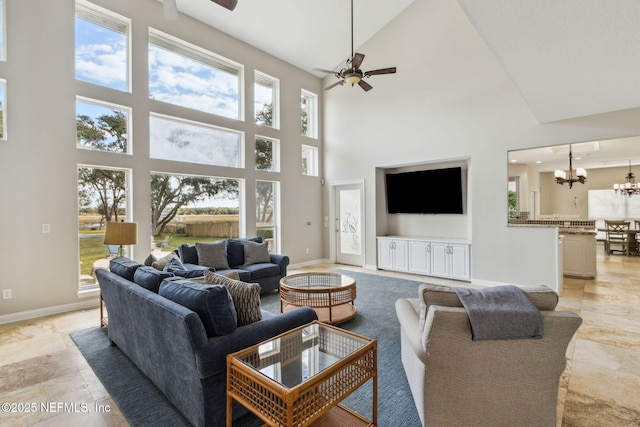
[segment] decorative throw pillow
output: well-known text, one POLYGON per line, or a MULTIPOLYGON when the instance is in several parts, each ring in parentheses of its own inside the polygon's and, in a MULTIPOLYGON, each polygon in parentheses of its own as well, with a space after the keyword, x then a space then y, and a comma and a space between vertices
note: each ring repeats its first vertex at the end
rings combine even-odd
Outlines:
POLYGON ((152 266, 158 270, 163 270, 165 266, 170 260, 179 258, 177 256, 173 251, 162 258, 159 259, 152 263, 152 266))
POLYGON ((233 300, 238 319, 238 326, 242 326, 262 320, 262 314, 260 306, 260 285, 257 283, 247 283, 224 276, 210 271, 205 271, 205 283, 214 284, 220 284, 226 286, 233 300))
POLYGON ((178 254, 181 261, 186 264, 193 264, 198 265, 198 255, 196 247, 194 244, 183 244, 178 247, 178 254))
POLYGON ((245 264, 244 255, 244 242, 249 241, 258 243, 262 243, 263 240, 261 236, 255 236, 257 237, 245 238, 238 239, 236 238, 231 238, 227 240, 227 252, 228 262, 231 268, 245 264))
POLYGON ((202 321, 208 337, 224 335, 233 332, 237 327, 237 317, 232 298, 225 286, 219 285, 205 285, 192 282, 188 280, 180 279, 167 279, 160 284, 159 294, 164 297, 184 306, 196 312, 202 321))
POLYGON ((153 263, 157 261, 157 259, 153 254, 149 254, 143 263, 146 266, 152 266, 153 263))
POLYGON ((142 266, 135 270, 134 277, 134 282, 139 285, 153 292, 158 293, 159 287, 163 280, 169 277, 173 277, 172 273, 164 271, 160 271, 152 267, 148 266, 142 266))
POLYGON ((259 243, 248 241, 244 242, 244 265, 249 265, 261 263, 270 263, 270 256, 268 250, 267 243, 259 243))
POLYGON ((198 263, 202 266, 212 267, 217 270, 230 269, 227 259, 225 240, 220 242, 208 243, 196 243, 196 247, 198 256, 198 263))

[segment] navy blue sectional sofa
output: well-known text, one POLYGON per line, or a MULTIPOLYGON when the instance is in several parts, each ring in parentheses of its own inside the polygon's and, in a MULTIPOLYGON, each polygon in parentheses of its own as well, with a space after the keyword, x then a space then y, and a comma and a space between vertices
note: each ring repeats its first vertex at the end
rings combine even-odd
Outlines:
POLYGON ((237 272, 241 281, 251 283, 259 283, 261 287, 261 294, 279 289, 279 280, 287 274, 287 267, 290 261, 287 255, 267 254, 265 244, 260 236, 249 238, 233 238, 218 242, 210 243, 183 244, 175 251, 185 268, 189 270, 209 269, 213 268, 218 274, 226 274, 232 271, 237 272), (209 262, 203 261, 200 255, 205 247, 213 247, 217 245, 224 246, 226 259, 212 257, 209 262), (262 256, 248 257, 244 253, 251 252, 246 246, 258 250, 263 249, 262 256), (257 247, 259 244, 262 248, 257 247))
MULTIPOLYGON (((167 277, 171 274, 134 262, 122 256, 111 261, 110 271, 99 268, 96 273, 108 315, 108 334, 110 339, 165 395, 182 414, 195 426, 224 426, 226 418, 226 355, 240 350, 317 319, 315 312, 306 306, 278 316, 262 310, 262 320, 243 326, 232 325, 216 335, 211 334, 207 322, 203 322, 202 314, 163 295, 163 288, 171 288, 174 284, 166 281, 178 281, 203 287, 216 285, 197 284, 182 278, 167 277)), ((234 402, 234 418, 246 413, 245 409, 234 402)), ((226 305, 225 298, 217 304, 226 305)), ((220 296, 221 288, 215 288, 220 296)))

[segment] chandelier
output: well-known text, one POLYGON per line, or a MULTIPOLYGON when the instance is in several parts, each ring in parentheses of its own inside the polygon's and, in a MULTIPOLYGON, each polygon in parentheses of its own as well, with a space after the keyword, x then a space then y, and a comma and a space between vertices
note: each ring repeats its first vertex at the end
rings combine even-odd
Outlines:
POLYGON ((637 185, 635 181, 635 177, 631 170, 631 160, 629 160, 629 171, 626 176, 624 184, 613 184, 613 188, 616 194, 627 195, 630 197, 634 194, 640 194, 640 189, 637 185))
POLYGON ((575 172, 575 177, 573 176, 574 172, 572 166, 572 152, 571 145, 569 145, 569 169, 568 173, 562 170, 556 169, 554 172, 554 176, 557 184, 563 185, 564 183, 568 183, 570 189, 572 187, 573 183, 578 182, 582 184, 586 183, 587 173, 584 168, 577 168, 575 172))

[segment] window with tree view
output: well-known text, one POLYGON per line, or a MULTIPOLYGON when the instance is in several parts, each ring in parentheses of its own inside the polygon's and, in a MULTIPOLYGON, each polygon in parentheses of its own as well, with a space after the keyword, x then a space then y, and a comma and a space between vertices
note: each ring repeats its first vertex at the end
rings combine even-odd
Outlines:
POLYGON ((317 138, 317 95, 305 90, 301 90, 301 135, 312 138, 317 138))
POLYGON ((306 145, 302 145, 301 155, 302 159, 302 175, 311 176, 318 176, 318 148, 306 145))
POLYGON ((256 228, 258 236, 262 237, 264 241, 268 243, 268 248, 270 253, 278 252, 279 248, 278 231, 278 201, 279 183, 270 181, 256 181, 256 228))
POLYGON ((76 117, 77 147, 90 150, 120 153, 130 153, 128 141, 129 129, 129 109, 117 107, 91 100, 78 98, 76 102, 76 117))
POLYGON ((279 81, 276 79, 258 71, 255 71, 254 98, 254 102, 255 120, 256 124, 275 128, 279 128, 278 113, 279 108, 277 103, 279 88, 279 81))
POLYGON ((75 30, 75 78, 91 83, 122 91, 129 91, 129 34, 130 20, 83 1, 78 1, 76 5, 75 30))
POLYGON ((80 269, 80 287, 95 287, 96 283, 94 272, 98 267, 107 268, 109 257, 114 255, 113 249, 104 245, 104 235, 107 222, 115 222, 128 219, 129 211, 128 206, 129 170, 103 167, 97 167, 80 165, 77 172, 78 188, 78 213, 80 269))
POLYGON ((272 172, 279 172, 279 141, 275 139, 260 136, 256 136, 255 145, 255 166, 256 170, 262 170, 272 172))
POLYGON ((151 192, 151 210, 152 232, 156 247, 162 251, 171 251, 177 248, 183 243, 210 242, 239 236, 239 220, 240 182, 236 179, 157 173, 153 173, 150 180, 151 192))

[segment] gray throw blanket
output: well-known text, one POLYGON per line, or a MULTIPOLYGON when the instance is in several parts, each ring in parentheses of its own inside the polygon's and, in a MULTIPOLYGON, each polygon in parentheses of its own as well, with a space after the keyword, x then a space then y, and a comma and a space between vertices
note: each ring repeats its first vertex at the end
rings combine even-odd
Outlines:
POLYGON ((536 338, 542 338, 544 326, 543 318, 538 309, 534 306, 521 289, 515 286, 507 285, 480 289, 454 288, 460 301, 466 310, 470 320, 473 340, 498 340, 536 338))

